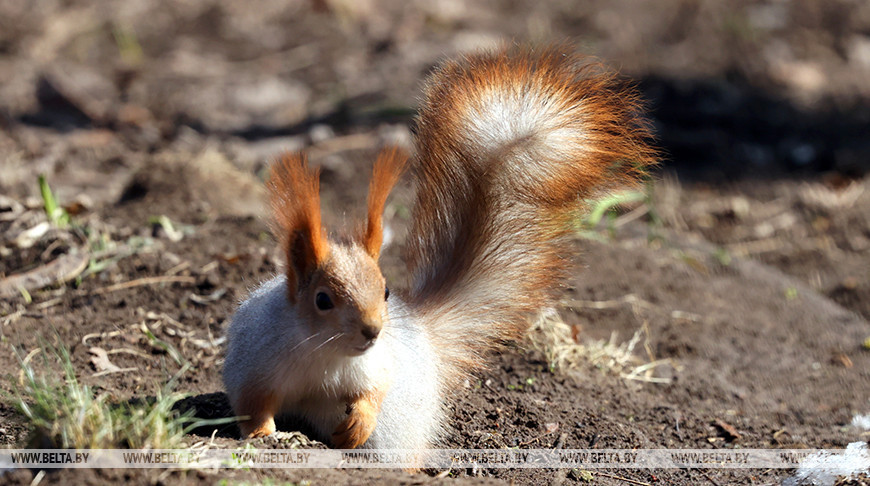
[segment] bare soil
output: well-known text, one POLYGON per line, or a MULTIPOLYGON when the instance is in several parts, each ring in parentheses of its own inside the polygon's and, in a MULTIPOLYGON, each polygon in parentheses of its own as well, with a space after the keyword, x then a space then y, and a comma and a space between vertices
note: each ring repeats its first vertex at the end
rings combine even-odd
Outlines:
MULTIPOLYGON (((153 396, 187 362, 177 388, 192 395, 181 406, 194 407, 201 418, 230 416, 220 379, 223 331, 236 305, 252 287, 282 268, 264 213, 260 175, 280 151, 306 149, 323 170, 324 212, 334 226, 355 221, 373 156, 385 140, 408 144, 419 83, 443 56, 508 42, 568 41, 639 81, 665 155, 650 204, 627 210, 597 231, 599 239, 577 238, 578 268, 557 311, 581 344, 613 338, 618 345, 639 336, 629 368, 579 360, 572 369, 551 371, 543 355, 520 346, 494 358, 492 368, 456 394, 449 448, 840 448, 869 436, 849 423, 870 409, 870 251, 870 6, 867 2, 659 1, 538 2, 367 1, 259 2, 254 6, 208 0, 113 2, 0 2, 0 318, 0 367, 8 377, 0 388, 9 393, 17 379, 20 358, 47 342, 68 346, 79 379, 120 401, 153 396), (50 230, 29 246, 12 241, 43 220, 36 174, 45 174, 58 200, 73 213, 73 231, 50 230), (3 292, 3 283, 68 256, 66 273, 77 277, 28 292, 3 292), (103 348, 120 371, 106 374, 92 361, 94 347, 103 348), (619 373, 650 361, 659 365, 629 380, 619 373), (173 228, 154 222, 166 216, 173 228)), ((532 484, 581 482, 571 470, 492 470, 458 471, 440 479, 398 471, 286 470, 195 472, 66 470, 47 473, 41 483, 215 483, 221 479, 367 483, 498 482, 532 484)), ((595 484, 776 484, 791 473, 783 470, 612 470, 595 476, 595 484)), ((391 200, 386 219, 396 238, 383 260, 388 281, 397 288, 404 283, 401 248, 411 191, 405 181, 391 200)), ((6 392, 0 403, 0 445, 26 446, 29 430, 6 392)), ((235 427, 220 428, 214 440, 220 447, 241 447, 235 427)), ((0 472, 5 483, 28 484, 33 471, 0 472)), ((211 431, 197 430, 189 441, 210 440, 211 431)))

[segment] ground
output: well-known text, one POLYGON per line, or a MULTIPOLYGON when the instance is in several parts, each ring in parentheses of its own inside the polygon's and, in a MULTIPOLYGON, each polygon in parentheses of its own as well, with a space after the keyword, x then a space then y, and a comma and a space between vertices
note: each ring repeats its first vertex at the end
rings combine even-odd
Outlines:
MULTIPOLYGON (((69 348, 77 378, 119 402, 153 396, 188 362, 176 385, 201 417, 229 415, 220 379, 225 327, 235 307, 253 286, 279 271, 282 264, 263 209, 261 179, 268 162, 283 150, 308 149, 312 162, 323 167, 324 216, 335 225, 357 218, 373 153, 385 141, 409 145, 420 81, 442 57, 504 42, 567 42, 635 79, 647 103, 663 158, 646 202, 577 235, 577 267, 556 310, 579 354, 552 371, 546 350, 522 343, 494 359, 490 370, 456 394, 449 447, 610 448, 839 448, 868 438, 867 431, 850 425, 854 415, 870 413, 870 115, 870 3, 843 1, 598 1, 582 2, 327 1, 295 2, 263 0, 254 5, 213 1, 69 2, 12 0, 0 3, 0 327, 4 398, 0 402, 0 444, 22 447, 30 433, 10 394, 19 380, 20 359, 49 342, 69 348), (44 174, 58 201, 72 214, 72 230, 48 229, 29 241, 21 233, 45 221, 37 174, 44 174), (19 291, 22 275, 47 279, 27 292, 19 291)), ((569 470, 462 470, 438 479, 396 471, 271 470, 222 472, 66 471, 45 474, 42 483, 166 482, 274 481, 351 482, 508 482, 527 484, 580 482, 581 476, 569 470)), ((791 474, 786 470, 610 470, 593 477, 596 484, 772 484, 791 474)), ((387 280, 397 288, 405 281, 400 258, 410 187, 405 180, 388 206, 387 223, 396 236, 383 261, 387 280)), ((221 448, 242 446, 229 426, 213 439, 221 448)), ((33 471, 16 471, 3 477, 11 483, 30 483, 33 471)), ((206 431, 196 430, 188 442, 210 440, 206 431)))

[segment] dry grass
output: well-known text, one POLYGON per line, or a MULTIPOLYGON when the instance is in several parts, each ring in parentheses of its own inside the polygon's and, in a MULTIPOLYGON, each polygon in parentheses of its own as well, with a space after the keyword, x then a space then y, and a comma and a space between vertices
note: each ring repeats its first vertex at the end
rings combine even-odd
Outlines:
POLYGON ((17 408, 29 420, 37 439, 47 439, 57 448, 114 448, 167 449, 185 447, 184 436, 193 428, 229 422, 233 419, 204 420, 194 419, 192 412, 180 413, 172 408, 184 395, 170 392, 176 380, 187 368, 183 368, 153 399, 116 403, 111 402, 108 394, 95 394, 91 388, 78 382, 68 351, 62 347, 57 348, 46 346, 22 359, 15 401, 17 408), (40 369, 49 370, 42 374, 33 364, 33 356, 41 363, 40 369), (62 378, 57 377, 56 370, 62 370, 62 378))
POLYGON ((669 379, 654 376, 654 371, 659 366, 670 363, 666 360, 653 360, 645 363, 633 353, 640 342, 644 333, 644 329, 639 329, 630 340, 619 343, 614 332, 608 340, 591 340, 580 342, 576 341, 571 327, 563 321, 556 310, 548 309, 540 313, 527 334, 527 343, 531 349, 542 354, 546 360, 551 371, 576 369, 588 364, 626 379, 657 383, 668 383, 669 379))

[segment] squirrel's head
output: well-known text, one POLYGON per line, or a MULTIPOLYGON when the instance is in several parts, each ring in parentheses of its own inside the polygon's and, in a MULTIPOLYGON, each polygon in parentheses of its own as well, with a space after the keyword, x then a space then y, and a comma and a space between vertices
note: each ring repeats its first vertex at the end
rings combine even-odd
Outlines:
POLYGON ((374 344, 388 318, 386 302, 390 295, 378 263, 382 242, 382 215, 387 196, 403 171, 407 157, 397 149, 388 149, 381 152, 375 164, 369 190, 367 222, 362 230, 352 237, 333 240, 328 237, 321 223, 319 188, 319 171, 310 169, 302 155, 286 155, 272 166, 269 183, 270 201, 287 261, 287 296, 302 318, 321 337, 316 341, 334 343, 329 346, 350 355, 360 355, 374 344))

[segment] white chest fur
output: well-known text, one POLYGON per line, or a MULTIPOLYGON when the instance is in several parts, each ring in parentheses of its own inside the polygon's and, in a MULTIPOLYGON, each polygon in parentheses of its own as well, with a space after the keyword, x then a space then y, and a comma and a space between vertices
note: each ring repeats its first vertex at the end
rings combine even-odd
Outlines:
POLYGON ((360 356, 346 356, 329 344, 330 333, 301 322, 286 298, 286 281, 283 275, 262 283, 239 308, 229 329, 229 347, 224 367, 224 379, 231 402, 238 398, 231 395, 245 389, 245 384, 256 383, 258 388, 269 389, 282 405, 281 412, 300 416, 312 425, 323 440, 328 440, 333 430, 346 417, 347 397, 372 390, 375 386, 386 386, 386 394, 375 430, 366 447, 415 449, 425 447, 437 435, 441 421, 441 403, 439 398, 438 362, 423 329, 418 326, 398 299, 391 299, 388 314, 398 316, 387 324, 374 345, 360 356))

